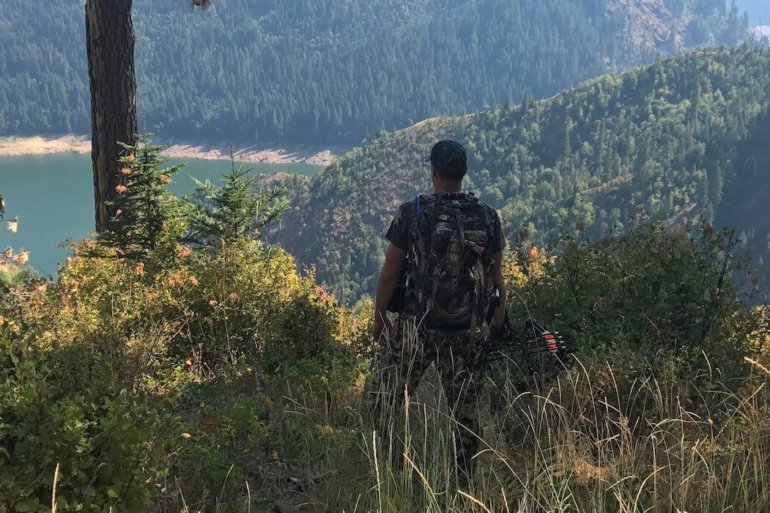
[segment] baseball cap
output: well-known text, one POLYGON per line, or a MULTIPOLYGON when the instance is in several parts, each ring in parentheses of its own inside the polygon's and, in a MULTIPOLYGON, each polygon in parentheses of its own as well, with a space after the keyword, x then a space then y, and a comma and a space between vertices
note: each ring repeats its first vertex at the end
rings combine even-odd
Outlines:
POLYGON ((453 140, 442 140, 435 144, 431 151, 430 158, 426 161, 431 163, 435 167, 450 172, 461 172, 464 174, 467 170, 467 157, 465 148, 459 143, 453 140))

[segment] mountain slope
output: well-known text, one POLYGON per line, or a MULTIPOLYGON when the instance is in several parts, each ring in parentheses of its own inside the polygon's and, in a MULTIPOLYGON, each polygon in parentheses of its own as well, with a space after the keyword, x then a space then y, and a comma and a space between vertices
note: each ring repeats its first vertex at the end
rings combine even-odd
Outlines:
POLYGON ((754 247, 766 252, 768 227, 760 205, 746 201, 770 189, 767 129, 770 94, 770 51, 745 49, 700 51, 635 69, 621 76, 605 76, 551 99, 483 111, 473 116, 430 120, 400 132, 380 134, 364 143, 312 181, 275 237, 305 263, 316 265, 321 279, 333 285, 339 296, 348 301, 372 291, 385 245, 382 237, 398 204, 429 188, 429 171, 423 162, 431 146, 438 138, 453 137, 463 142, 469 151, 470 182, 466 185, 499 210, 513 237, 523 227, 540 243, 554 241, 567 222, 594 238, 624 230, 643 217, 674 222, 697 222, 702 218, 724 224, 733 224, 754 237, 754 247))
MULTIPOLYGON (((743 37, 744 29, 736 14, 725 11, 724 0, 374 0, 365 2, 337 0, 217 0, 211 12, 189 11, 181 1, 135 0, 136 49, 141 127, 168 137, 233 141, 356 142, 375 130, 399 128, 433 115, 468 112, 511 99, 519 101, 526 91, 543 98, 602 73, 652 59, 655 54, 703 44, 734 44, 743 37)), ((5 0, 0 15, 0 136, 63 132, 88 133, 90 124, 82 2, 5 0)))

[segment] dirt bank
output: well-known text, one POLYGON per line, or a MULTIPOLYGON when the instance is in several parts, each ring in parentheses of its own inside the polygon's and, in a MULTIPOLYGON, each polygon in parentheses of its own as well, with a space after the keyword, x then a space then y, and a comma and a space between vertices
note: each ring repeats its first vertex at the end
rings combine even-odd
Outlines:
MULTIPOLYGON (((265 144, 249 146, 232 146, 232 153, 238 162, 276 164, 305 163, 310 165, 327 166, 334 162, 338 156, 345 152, 345 148, 328 148, 319 146, 297 145, 282 146, 265 144)), ((47 137, 41 136, 0 138, 0 157, 9 156, 26 156, 62 153, 89 153, 91 149, 90 138, 83 136, 68 135, 59 137, 47 137)), ((229 160, 231 153, 231 144, 193 144, 166 142, 170 146, 163 152, 167 157, 185 159, 229 160)))

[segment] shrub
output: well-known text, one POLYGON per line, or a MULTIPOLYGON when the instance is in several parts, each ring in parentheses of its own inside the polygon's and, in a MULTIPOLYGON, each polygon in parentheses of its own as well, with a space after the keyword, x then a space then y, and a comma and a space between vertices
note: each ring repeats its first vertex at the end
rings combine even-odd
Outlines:
POLYGON ((63 511, 104 511, 110 508, 138 511, 147 508, 152 491, 146 481, 156 470, 162 443, 156 435, 161 416, 147 405, 142 397, 129 394, 121 386, 111 362, 105 361, 80 343, 64 347, 42 349, 23 336, 14 335, 0 325, 0 361, 5 372, 0 375, 0 511, 19 512, 37 512, 50 511, 54 482, 54 474, 57 468, 56 494, 58 508, 63 511))
POLYGON ((646 226, 623 238, 609 238, 595 244, 583 243, 565 236, 555 258, 549 260, 536 248, 522 244, 517 252, 518 258, 508 266, 512 314, 518 319, 531 314, 557 329, 581 352, 602 351, 615 346, 625 346, 652 357, 660 351, 672 353, 675 357, 700 366, 705 356, 730 376, 742 374, 744 357, 753 351, 749 341, 755 315, 746 308, 732 278, 739 268, 738 248, 730 233, 714 233, 710 228, 697 235, 680 229, 646 226))

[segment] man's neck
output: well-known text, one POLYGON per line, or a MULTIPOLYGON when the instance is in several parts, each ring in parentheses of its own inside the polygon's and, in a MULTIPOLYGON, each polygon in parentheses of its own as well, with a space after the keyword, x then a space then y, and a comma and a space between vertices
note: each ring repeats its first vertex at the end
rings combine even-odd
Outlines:
POLYGON ((434 184, 434 192, 437 194, 457 194, 461 192, 462 188, 462 183, 449 183, 436 181, 434 184))

